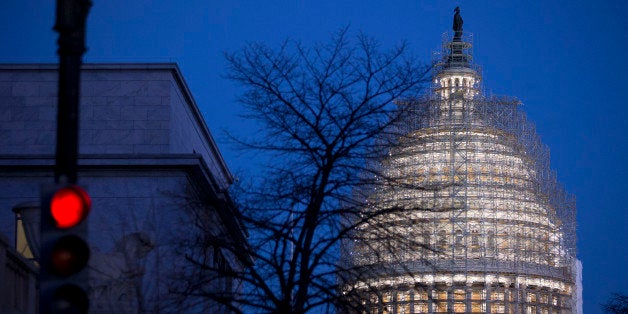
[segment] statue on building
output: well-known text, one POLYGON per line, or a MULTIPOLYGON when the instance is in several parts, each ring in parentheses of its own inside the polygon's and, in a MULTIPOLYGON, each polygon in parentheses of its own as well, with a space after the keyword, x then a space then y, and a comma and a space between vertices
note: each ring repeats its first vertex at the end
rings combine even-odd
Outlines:
POLYGON ((455 13, 453 20, 453 29, 455 33, 454 37, 454 41, 461 41, 463 28, 463 20, 460 14, 460 8, 456 7, 454 11, 455 13))

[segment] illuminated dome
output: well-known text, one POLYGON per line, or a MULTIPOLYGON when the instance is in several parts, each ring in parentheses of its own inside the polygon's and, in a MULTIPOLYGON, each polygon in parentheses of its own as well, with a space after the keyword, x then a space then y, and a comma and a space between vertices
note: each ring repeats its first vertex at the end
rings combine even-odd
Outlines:
POLYGON ((400 102, 398 106, 409 112, 396 127, 396 137, 386 156, 377 165, 382 184, 369 192, 365 212, 394 207, 409 209, 381 216, 374 224, 392 227, 403 239, 415 239, 420 245, 390 245, 390 239, 382 240, 375 229, 365 225, 357 231, 351 244, 344 247, 344 262, 356 268, 365 267, 359 278, 344 285, 367 313, 576 313, 577 281, 575 223, 575 200, 557 183, 555 173, 549 169, 549 150, 540 141, 533 127, 519 107, 520 103, 514 99, 485 96, 482 91, 480 70, 472 61, 472 40, 469 34, 451 39, 445 33, 440 57, 435 61, 430 94, 423 99, 400 102))

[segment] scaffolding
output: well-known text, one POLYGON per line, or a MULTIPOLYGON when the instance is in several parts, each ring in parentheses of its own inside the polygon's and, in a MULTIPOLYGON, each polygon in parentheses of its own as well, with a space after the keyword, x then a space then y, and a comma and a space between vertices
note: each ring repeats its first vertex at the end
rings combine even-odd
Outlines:
POLYGON ((364 212, 372 212, 394 207, 408 209, 384 215, 356 231, 349 245, 345 244, 343 260, 346 269, 363 267, 364 271, 345 282, 343 293, 351 294, 367 313, 569 313, 575 311, 576 209, 574 196, 566 192, 549 165, 549 149, 540 141, 533 123, 528 121, 519 101, 513 98, 488 96, 482 91, 480 68, 472 63, 472 39, 469 34, 457 42, 444 35, 442 51, 434 63, 430 93, 423 98, 407 100, 398 103, 402 117, 380 144, 385 143, 386 155, 371 166, 379 184, 362 193, 367 200, 364 212), (389 239, 383 240, 376 225, 394 229, 400 239, 414 239, 413 245, 391 244, 389 239))

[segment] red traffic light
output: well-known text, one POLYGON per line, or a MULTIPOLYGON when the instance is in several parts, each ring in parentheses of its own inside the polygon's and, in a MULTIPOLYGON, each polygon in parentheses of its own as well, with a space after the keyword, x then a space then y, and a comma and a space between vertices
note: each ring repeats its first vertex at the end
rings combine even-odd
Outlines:
POLYGON ((85 190, 78 186, 74 185, 61 188, 54 193, 50 202, 50 213, 55 222, 56 227, 64 229, 73 227, 80 223, 88 214, 91 207, 91 199, 85 190))

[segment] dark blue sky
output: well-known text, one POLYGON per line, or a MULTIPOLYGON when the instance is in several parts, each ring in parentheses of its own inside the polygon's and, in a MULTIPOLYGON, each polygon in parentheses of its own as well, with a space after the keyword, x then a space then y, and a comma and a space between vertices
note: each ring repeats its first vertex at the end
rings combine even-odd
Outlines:
MULTIPOLYGON (((85 57, 86 62, 177 62, 229 165, 235 170, 248 164, 233 151, 221 134, 225 128, 245 133, 250 130, 238 118, 237 87, 221 78, 225 66, 223 52, 237 50, 247 42, 260 41, 273 45, 288 37, 307 43, 326 40, 333 31, 349 24, 353 31, 360 30, 378 39, 387 47, 406 39, 416 55, 428 62, 432 51, 439 48, 442 33, 451 28, 453 9, 457 4, 461 7, 465 31, 474 33, 475 60, 483 67, 485 88, 494 94, 514 96, 522 100, 529 118, 536 123, 538 133, 551 150, 552 167, 568 190, 578 197, 579 256, 584 264, 584 313, 599 313, 599 305, 614 292, 628 293, 628 147, 625 140, 628 129, 628 30, 626 1, 397 1, 339 0, 291 1, 184 1, 94 0, 88 23, 88 51, 85 57)), ((56 34, 52 30, 54 19, 54 0, 4 0, 0 5, 0 62, 55 62, 56 34)))

